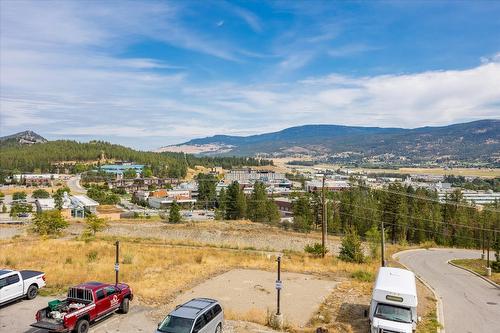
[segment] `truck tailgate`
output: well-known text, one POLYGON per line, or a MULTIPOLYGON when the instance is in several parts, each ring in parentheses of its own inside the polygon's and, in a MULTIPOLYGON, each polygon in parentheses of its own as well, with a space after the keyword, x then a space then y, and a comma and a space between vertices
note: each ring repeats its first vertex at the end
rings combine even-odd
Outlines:
POLYGON ((45 321, 40 321, 30 325, 30 326, 38 328, 44 329, 55 332, 67 332, 68 330, 61 324, 57 324, 45 321))

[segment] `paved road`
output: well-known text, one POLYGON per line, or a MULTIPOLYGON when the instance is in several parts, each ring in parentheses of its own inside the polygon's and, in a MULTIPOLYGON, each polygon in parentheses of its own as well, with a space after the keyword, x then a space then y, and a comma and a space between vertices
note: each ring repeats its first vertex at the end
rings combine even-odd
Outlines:
POLYGON ((77 176, 73 176, 67 180, 67 184, 70 189, 72 194, 84 194, 88 191, 85 188, 80 185, 81 175, 75 175, 77 176))
MULTIPOLYGON (((47 333, 47 331, 30 327, 29 325, 35 321, 35 314, 37 310, 46 306, 48 301, 54 299, 54 297, 39 297, 31 301, 24 300, 6 305, 0 307, 0 332, 17 333, 47 333)), ((152 309, 137 305, 132 305, 129 313, 125 315, 119 314, 113 314, 106 318, 91 326, 89 333, 96 333, 119 332, 125 333, 148 332, 154 332, 156 327, 156 323, 146 315, 152 309)))
POLYGON ((404 252, 398 255, 400 261, 420 276, 433 287, 443 302, 444 320, 444 327, 447 333, 500 333, 500 290, 478 277, 466 271, 447 264, 447 260, 459 258, 480 258, 480 252, 471 250, 445 249, 432 249, 404 252))

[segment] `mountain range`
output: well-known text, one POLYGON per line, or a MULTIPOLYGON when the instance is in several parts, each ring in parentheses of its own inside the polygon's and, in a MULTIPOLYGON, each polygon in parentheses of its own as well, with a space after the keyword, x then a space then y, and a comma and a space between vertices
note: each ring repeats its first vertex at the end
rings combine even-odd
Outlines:
POLYGON ((500 120, 481 120, 438 127, 423 127, 411 129, 398 128, 365 127, 334 125, 307 125, 289 128, 276 132, 247 136, 237 136, 219 135, 191 140, 187 142, 158 149, 158 151, 181 151, 200 155, 241 156, 261 156, 274 157, 303 155, 326 158, 335 162, 391 162, 403 164, 424 163, 462 162, 496 164, 500 161, 500 120))

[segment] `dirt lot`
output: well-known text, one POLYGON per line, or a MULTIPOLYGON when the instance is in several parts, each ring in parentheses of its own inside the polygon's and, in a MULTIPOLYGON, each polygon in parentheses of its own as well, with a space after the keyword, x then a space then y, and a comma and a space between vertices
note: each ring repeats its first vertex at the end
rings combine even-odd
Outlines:
MULTIPOLYGON (((275 287, 276 273, 257 270, 236 269, 225 273, 204 282, 176 297, 166 308, 172 308, 194 297, 207 297, 218 299, 222 304, 226 312, 226 316, 231 319, 248 319, 248 317, 253 316, 254 321, 266 322, 266 314, 276 312, 276 292, 275 287)), ((304 327, 315 311, 336 286, 337 282, 331 280, 323 279, 310 275, 284 272, 281 277, 284 287, 281 293, 282 298, 281 309, 286 322, 293 326, 304 327)))

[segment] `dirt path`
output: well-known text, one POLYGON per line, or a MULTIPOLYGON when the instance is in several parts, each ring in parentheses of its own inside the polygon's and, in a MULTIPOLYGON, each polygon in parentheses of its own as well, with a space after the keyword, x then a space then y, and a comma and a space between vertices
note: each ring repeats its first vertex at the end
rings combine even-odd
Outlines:
MULTIPOLYGON (((162 307, 161 311, 166 314, 177 305, 196 297, 207 297, 214 298, 220 301, 225 309, 227 318, 232 319, 250 320, 265 323, 267 312, 276 312, 276 295, 275 286, 276 274, 270 272, 255 270, 236 269, 212 278, 181 294, 166 306, 162 307)), ((284 288, 281 293, 282 297, 281 307, 286 321, 294 326, 304 327, 311 317, 328 295, 335 289, 337 282, 318 278, 311 275, 283 272, 282 277, 284 288)))

